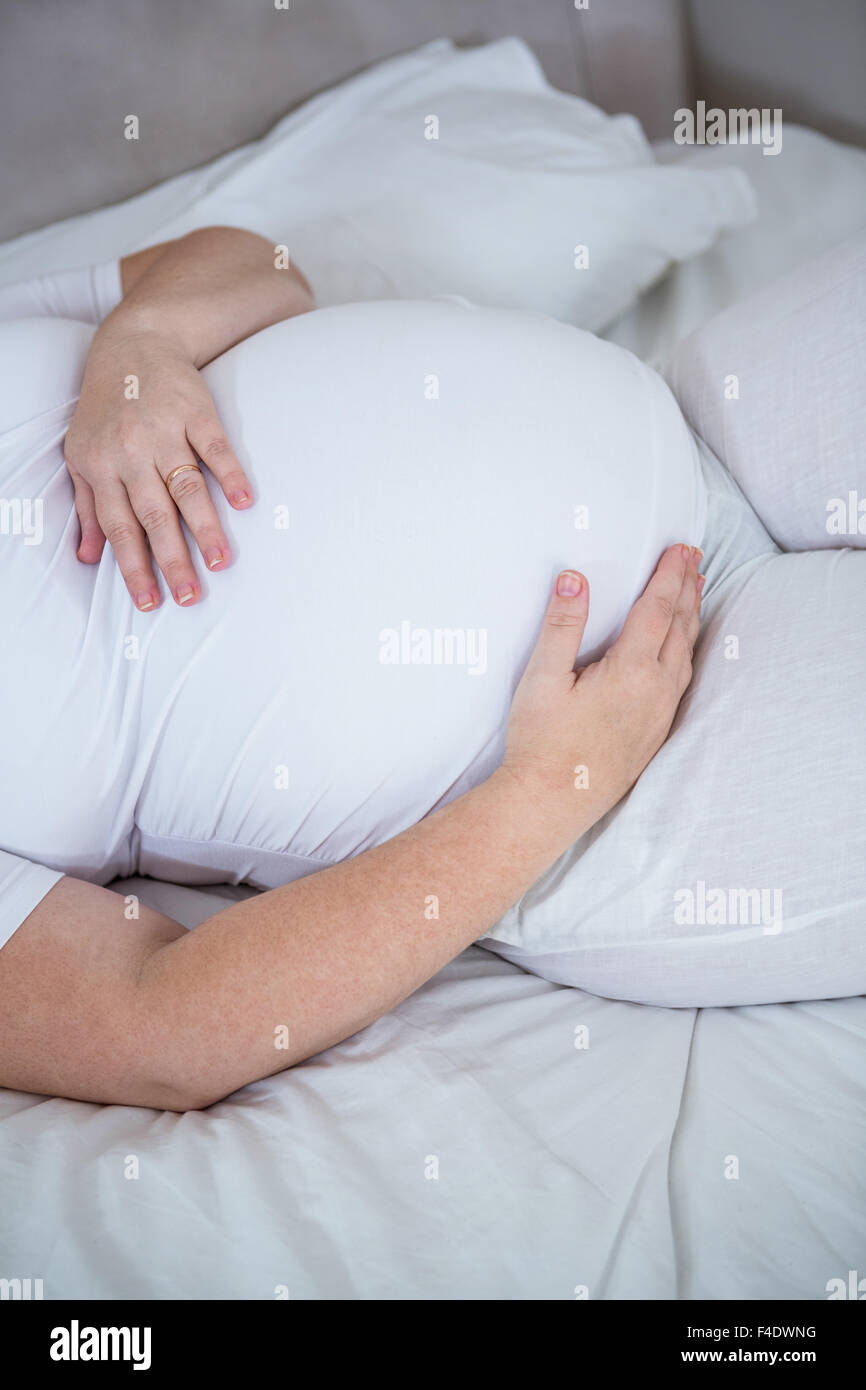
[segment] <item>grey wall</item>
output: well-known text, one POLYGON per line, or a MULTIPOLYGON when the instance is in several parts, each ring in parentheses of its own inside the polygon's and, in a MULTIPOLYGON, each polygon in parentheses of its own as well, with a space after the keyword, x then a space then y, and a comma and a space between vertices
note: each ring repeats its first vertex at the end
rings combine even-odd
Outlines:
POLYGON ((862 91, 866 56, 866 0, 590 0, 589 10, 575 11, 574 0, 291 0, 289 12, 275 10, 273 0, 0 0, 0 240, 65 216, 114 202, 264 134, 277 118, 316 91, 375 61, 442 35, 473 43, 516 32, 530 42, 554 84, 587 97, 609 111, 631 111, 639 117, 651 138, 672 135, 674 110, 700 96, 716 105, 782 106, 785 117, 815 125, 841 138, 866 141, 862 91), (123 118, 132 112, 141 118, 141 139, 123 139, 123 118))
POLYGON ((810 125, 848 143, 866 144, 866 0, 687 0, 692 38, 696 96, 717 107, 782 107, 783 120, 810 125))
POLYGON ((0 240, 52 220, 123 198, 264 134, 278 117, 316 91, 380 59, 442 36, 473 43, 516 32, 530 42, 553 83, 612 109, 635 111, 651 133, 668 133, 671 111, 689 92, 680 22, 682 0, 592 0, 588 11, 576 11, 572 0, 291 0, 289 12, 275 10, 273 0, 0 0, 0 240), (123 139, 122 120, 129 112, 140 116, 141 138, 136 142, 123 139))

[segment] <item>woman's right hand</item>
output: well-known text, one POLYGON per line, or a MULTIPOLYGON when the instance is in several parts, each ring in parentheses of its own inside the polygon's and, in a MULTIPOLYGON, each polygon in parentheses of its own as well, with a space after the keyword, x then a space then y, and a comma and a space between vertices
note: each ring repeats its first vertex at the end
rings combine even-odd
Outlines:
POLYGON ((507 732, 506 755, 499 773, 517 782, 524 793, 552 821, 551 830, 568 845, 623 798, 666 739, 692 673, 692 654, 699 627, 703 577, 698 573, 701 551, 679 544, 665 551, 642 596, 634 603, 622 631, 601 660, 577 672, 573 670, 587 620, 590 596, 586 579, 575 571, 562 571, 547 610, 541 636, 515 694, 507 732))

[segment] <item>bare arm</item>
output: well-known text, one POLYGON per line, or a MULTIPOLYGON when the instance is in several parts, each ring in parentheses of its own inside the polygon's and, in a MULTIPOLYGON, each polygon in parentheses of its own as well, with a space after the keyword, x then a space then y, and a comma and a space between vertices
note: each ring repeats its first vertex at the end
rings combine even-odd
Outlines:
POLYGON ((620 799, 663 743, 691 674, 691 653, 698 630, 700 591, 696 558, 675 547, 667 551, 620 637, 604 658, 575 677, 572 668, 589 609, 586 582, 571 594, 561 584, 549 604, 539 643, 514 698, 505 763, 489 780, 384 845, 334 867, 220 911, 189 933, 160 914, 142 909, 139 921, 126 921, 123 900, 105 889, 67 878, 58 883, 0 951, 0 1085, 90 1100, 178 1109, 203 1108, 244 1084, 285 1068, 352 1034, 397 1004, 491 926, 549 865, 620 799), (573 773, 578 763, 590 768, 589 786, 576 790, 573 773))
POLYGON ((121 260, 121 277, 124 299, 104 323, 115 338, 152 330, 175 341, 198 368, 246 337, 274 323, 311 309, 314 302, 310 286, 296 266, 278 267, 274 244, 251 231, 228 227, 209 227, 134 254, 121 260))
POLYGON ((556 857, 555 843, 542 826, 526 825, 518 784, 501 773, 377 850, 220 911, 191 931, 142 906, 139 921, 125 921, 123 897, 71 877, 62 879, 0 952, 0 1085, 94 1101, 181 1110, 206 1107, 245 1084, 291 1065, 356 1032, 392 1008, 486 930, 556 857), (438 898, 438 917, 424 915, 430 894, 438 898), (277 1045, 285 1028, 288 1048, 277 1045))
POLYGON ((187 467, 172 480, 172 471, 202 459, 233 506, 242 509, 252 503, 252 488, 232 450, 198 368, 263 327, 314 308, 312 293, 303 275, 277 255, 273 244, 256 234, 236 228, 214 227, 136 253, 120 262, 124 298, 95 334, 85 371, 79 402, 66 437, 65 452, 81 528, 79 559, 90 564, 100 559, 106 538, 112 546, 132 597, 142 612, 156 608, 162 599, 152 563, 154 558, 177 602, 185 606, 201 599, 201 589, 180 524, 179 512, 192 532, 209 570, 222 570, 230 561, 230 550, 201 474, 187 467))

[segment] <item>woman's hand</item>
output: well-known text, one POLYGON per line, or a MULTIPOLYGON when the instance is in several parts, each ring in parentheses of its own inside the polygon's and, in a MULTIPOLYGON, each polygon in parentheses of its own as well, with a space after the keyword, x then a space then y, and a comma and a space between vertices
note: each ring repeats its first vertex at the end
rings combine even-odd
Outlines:
POLYGON ((66 437, 65 458, 75 488, 75 504, 81 528, 78 558, 90 564, 99 561, 106 539, 112 547, 133 600, 142 612, 158 607, 161 593, 152 568, 155 560, 177 604, 186 605, 198 601, 201 590, 180 523, 182 515, 209 569, 218 571, 230 562, 229 546, 200 469, 185 467, 166 484, 173 470, 202 461, 217 480, 231 506, 241 509, 251 505, 252 489, 227 440, 208 389, 186 352, 174 339, 151 330, 130 333, 108 322, 97 334, 87 362, 80 398, 66 437))
POLYGON ((217 571, 230 562, 229 548, 196 458, 213 474, 232 506, 243 509, 252 502, 252 489, 226 438, 212 400, 198 369, 247 337, 279 321, 311 311, 316 305, 309 282, 287 256, 287 249, 243 228, 205 227, 120 260, 123 299, 95 335, 86 366, 80 399, 66 438, 66 461, 75 489, 75 502, 82 533, 78 556, 86 564, 99 561, 106 539, 113 548, 135 606, 144 612, 159 606, 160 594, 152 563, 154 558, 178 604, 189 605, 200 599, 201 591, 179 519, 184 518, 209 568, 217 571))
POLYGON ((599 661, 575 674, 573 668, 588 617, 589 597, 586 579, 573 570, 560 573, 545 619, 544 628, 514 697, 507 735, 507 751, 500 772, 515 781, 567 847, 624 796, 664 742, 692 673, 691 658, 698 631, 703 577, 697 572, 702 552, 678 544, 665 551, 642 596, 635 603, 620 635, 599 661))

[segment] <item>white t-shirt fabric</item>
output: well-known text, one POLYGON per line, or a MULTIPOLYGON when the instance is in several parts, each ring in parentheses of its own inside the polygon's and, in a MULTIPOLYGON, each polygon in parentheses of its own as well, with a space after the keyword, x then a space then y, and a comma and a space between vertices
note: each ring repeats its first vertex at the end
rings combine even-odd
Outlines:
POLYGON ((119 303, 122 297, 120 262, 114 259, 76 269, 66 270, 0 286, 0 321, 39 317, 64 318, 99 325, 119 303))
POLYGON ((707 497, 698 449, 666 384, 629 353, 543 315, 432 300, 339 305, 275 325, 233 348, 203 371, 227 432, 250 477, 258 500, 249 512, 234 514, 208 480, 236 560, 227 572, 210 576, 195 555, 206 598, 191 610, 166 599, 156 613, 136 612, 110 548, 94 568, 76 560, 77 524, 62 448, 96 323, 120 297, 116 264, 9 288, 0 305, 0 492, 5 500, 0 551, 4 603, 0 631, 9 676, 1 691, 0 945, 62 872, 101 883, 137 872, 189 884, 226 881, 274 887, 382 843, 486 777, 500 761, 512 694, 536 639, 555 573, 572 565, 589 575, 593 598, 582 658, 590 661, 613 639, 667 544, 702 541, 707 497))
MULTIPOLYGON (((119 302, 122 296, 119 261, 115 259, 79 269, 66 271, 0 287, 0 322, 25 317, 62 317, 98 326, 119 302)), ((0 850, 0 946, 63 876, 61 871, 0 850)), ((16 418, 26 422, 33 412, 43 413, 53 388, 49 377, 42 376, 39 361, 26 363, 24 372, 16 372, 14 386, 0 392, 0 431, 12 430, 16 418)), ((10 458, 14 458, 17 438, 0 442, 4 463, 0 504, 13 502, 8 484, 12 472, 5 467, 8 446, 10 458)), ((6 559, 11 539, 9 531, 14 531, 14 513, 7 507, 3 514, 11 518, 0 534, 0 555, 6 559)), ((3 801, 14 815, 15 795, 13 787, 4 788, 3 801)), ((8 583, 11 575, 3 568, 4 603, 8 603, 13 592, 8 583)), ((3 375, 8 378, 13 362, 3 354, 3 375)), ((6 681, 11 680, 11 668, 7 668, 6 681)), ((26 499, 17 498, 23 507, 26 499)))

